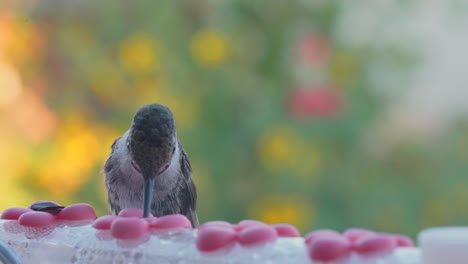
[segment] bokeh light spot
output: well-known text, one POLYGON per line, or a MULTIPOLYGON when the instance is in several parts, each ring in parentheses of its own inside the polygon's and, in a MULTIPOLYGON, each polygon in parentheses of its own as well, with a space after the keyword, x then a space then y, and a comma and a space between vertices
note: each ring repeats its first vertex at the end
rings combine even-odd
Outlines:
POLYGON ((138 33, 131 36, 127 39, 122 42, 119 53, 120 57, 120 62, 122 66, 133 73, 147 73, 159 68, 160 44, 155 41, 148 33, 138 33))
POLYGON ((315 213, 315 208, 313 204, 309 203, 304 199, 300 197, 296 197, 287 195, 272 194, 255 202, 249 209, 249 213, 252 218, 260 220, 270 224, 281 223, 289 223, 294 225, 303 230, 310 228, 314 225, 315 213))
POLYGON ((0 96, 0 106, 8 106, 14 103, 19 97, 23 89, 21 79, 19 73, 11 66, 7 64, 0 63, 0 85, 1 89, 0 96))
POLYGON ((227 45, 226 41, 220 33, 216 31, 212 30, 205 30, 197 33, 193 38, 191 46, 192 54, 196 61, 200 64, 204 66, 215 66, 221 63, 226 59, 227 55, 227 45))

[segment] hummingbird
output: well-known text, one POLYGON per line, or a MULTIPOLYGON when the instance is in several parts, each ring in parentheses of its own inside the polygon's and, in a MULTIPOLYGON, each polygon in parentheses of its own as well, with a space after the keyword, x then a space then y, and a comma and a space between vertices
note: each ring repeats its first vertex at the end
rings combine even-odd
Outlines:
POLYGON ((177 137, 176 126, 172 112, 169 108, 160 104, 150 104, 142 107, 137 111, 128 130, 119 138, 114 141, 111 147, 111 153, 104 166, 105 182, 108 195, 108 203, 111 210, 114 214, 118 214, 124 208, 143 208, 143 217, 148 217, 150 213, 154 216, 160 216, 172 214, 183 214, 191 221, 193 227, 197 227, 199 223, 196 211, 197 194, 195 185, 192 179, 192 168, 188 157, 177 137))

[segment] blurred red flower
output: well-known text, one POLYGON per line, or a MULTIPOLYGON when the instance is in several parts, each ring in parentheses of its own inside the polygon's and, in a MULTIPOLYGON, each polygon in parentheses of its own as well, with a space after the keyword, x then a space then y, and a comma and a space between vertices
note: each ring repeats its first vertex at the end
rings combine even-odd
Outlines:
POLYGON ((296 46, 295 52, 299 62, 307 64, 322 64, 327 62, 330 57, 331 52, 331 48, 328 40, 325 36, 317 34, 312 34, 304 37, 299 40, 296 46))
POLYGON ((344 98, 340 91, 327 86, 306 86, 293 89, 288 97, 287 105, 289 114, 292 116, 300 119, 314 117, 334 117, 342 110, 344 98))

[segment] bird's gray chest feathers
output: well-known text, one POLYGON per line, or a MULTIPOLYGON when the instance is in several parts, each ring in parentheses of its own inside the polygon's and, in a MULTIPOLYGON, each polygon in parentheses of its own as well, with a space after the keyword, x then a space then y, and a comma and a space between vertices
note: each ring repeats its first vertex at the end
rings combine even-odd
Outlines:
MULTIPOLYGON (((120 139, 116 141, 111 155, 105 165, 105 182, 108 193, 111 210, 117 213, 122 209, 127 208, 141 208, 143 201, 143 195, 144 178, 131 164, 126 145, 128 134, 128 130, 120 139)), ((181 204, 178 193, 181 191, 181 182, 186 178, 181 169, 181 160, 182 150, 177 145, 169 167, 162 174, 155 177, 152 205, 152 213, 157 215, 156 216, 173 213, 179 213, 181 204)))

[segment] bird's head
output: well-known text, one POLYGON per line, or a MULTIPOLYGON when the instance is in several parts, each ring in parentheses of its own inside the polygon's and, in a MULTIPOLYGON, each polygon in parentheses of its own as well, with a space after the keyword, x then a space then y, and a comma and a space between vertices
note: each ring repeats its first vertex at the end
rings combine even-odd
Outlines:
POLYGON ((177 142, 175 122, 172 113, 169 108, 159 104, 150 104, 140 108, 133 119, 128 138, 127 145, 132 164, 142 175, 145 179, 149 177, 154 178, 166 170, 170 164, 171 159, 176 147, 177 142))

